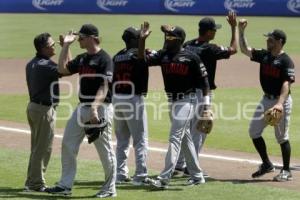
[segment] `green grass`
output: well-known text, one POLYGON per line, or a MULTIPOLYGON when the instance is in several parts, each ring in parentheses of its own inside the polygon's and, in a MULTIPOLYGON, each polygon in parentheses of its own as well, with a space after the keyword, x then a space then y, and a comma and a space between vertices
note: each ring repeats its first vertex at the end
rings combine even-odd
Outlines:
MULTIPOLYGON (((186 31, 188 40, 198 35, 198 22, 202 16, 197 16, 145 15, 80 15, 42 14, 0 14, 0 58, 29 58, 34 55, 33 40, 34 36, 42 32, 50 32, 56 39, 60 33, 65 33, 71 29, 78 30, 83 23, 92 23, 98 26, 103 40, 101 46, 112 55, 125 46, 120 38, 124 29, 130 26, 139 27, 142 22, 146 20, 150 21, 152 32, 151 36, 147 42, 147 47, 157 49, 162 48, 163 36, 159 28, 161 24, 172 24, 182 26, 186 31)), ((247 17, 249 24, 246 31, 246 35, 250 46, 258 48, 265 47, 265 38, 261 35, 278 27, 286 31, 288 37, 288 41, 286 47, 286 51, 291 54, 299 54, 298 41, 298 35, 300 28, 295 24, 300 24, 300 18, 274 17, 247 17)), ((225 16, 216 16, 216 22, 223 25, 222 29, 218 30, 216 38, 214 42, 224 45, 229 45, 230 39, 230 29, 228 24, 225 19, 225 16)), ((74 44, 72 49, 74 56, 83 50, 79 49, 78 44, 74 44)), ((57 54, 61 49, 57 47, 57 54)))
MULTIPOLYGON (((300 198, 300 192, 259 185, 258 187, 250 183, 252 182, 239 183, 233 180, 224 181, 212 180, 208 180, 206 184, 195 187, 188 187, 184 186, 186 178, 177 178, 172 180, 168 191, 157 191, 145 186, 141 187, 133 186, 129 184, 117 187, 118 197, 115 199, 134 200, 146 199, 148 200, 167 199, 186 200, 184 199, 195 200, 199 198, 209 200, 221 199, 226 200, 237 199, 250 200, 263 198, 265 200, 281 199, 284 200, 295 200, 300 198)), ((54 195, 55 196, 42 193, 26 193, 22 192, 26 175, 26 170, 29 156, 29 152, 23 151, 14 151, 1 148, 0 151, 0 199, 8 199, 13 200, 18 199, 94 199, 93 196, 98 190, 104 178, 104 174, 98 161, 91 161, 79 159, 75 184, 74 184, 72 197, 67 198, 54 195)), ((60 178, 60 158, 52 155, 46 176, 48 185, 54 184, 60 178)), ((158 174, 152 171, 151 174, 158 174)))
MULTIPOLYGON (((253 88, 249 89, 245 88, 243 89, 220 89, 215 91, 214 104, 218 105, 218 109, 223 106, 222 112, 220 109, 214 111, 216 119, 213 131, 206 140, 206 147, 221 149, 233 150, 245 152, 256 152, 248 135, 248 126, 254 110, 261 97, 261 88, 253 88), (249 106, 250 110, 247 114, 249 120, 237 112, 239 106, 244 106, 247 102, 251 102, 253 106, 249 106), (233 118, 225 121, 223 116, 233 118)), ((153 103, 156 105, 160 105, 164 104, 163 109, 165 110, 160 117, 157 113, 157 107, 151 106, 147 106, 149 129, 149 137, 150 141, 154 141, 167 142, 170 124, 168 115, 167 106, 165 99, 159 99, 154 96, 156 94, 163 96, 163 93, 158 93, 150 92, 146 101, 148 104, 153 103)), ((27 95, 1 95, 0 98, 0 119, 27 123, 26 119, 25 110, 27 102, 27 95), (7 106, 8 101, 11 105, 7 106)), ((296 122, 300 121, 300 109, 296 104, 300 99, 300 86, 292 88, 293 93, 292 95, 294 104, 290 129, 290 139, 292 147, 292 156, 296 158, 300 158, 300 146, 298 145, 300 141, 296 122)), ((280 150, 279 146, 276 142, 274 134, 272 129, 269 126, 264 133, 264 137, 268 146, 268 149, 271 155, 280 155, 280 150)), ((58 117, 68 119, 69 111, 68 113, 67 107, 59 106, 58 109, 58 117)), ((66 120, 58 120, 57 127, 61 128, 65 127, 66 120)), ((77 97, 74 97, 68 101, 75 107, 77 103, 77 97)))

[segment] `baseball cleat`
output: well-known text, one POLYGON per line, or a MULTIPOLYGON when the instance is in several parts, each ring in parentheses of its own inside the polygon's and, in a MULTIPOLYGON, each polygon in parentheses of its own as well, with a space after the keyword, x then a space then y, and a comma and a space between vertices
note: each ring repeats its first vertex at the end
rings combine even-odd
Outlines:
POLYGON ((266 173, 275 172, 275 169, 273 165, 272 164, 270 165, 264 163, 260 165, 257 171, 252 174, 252 178, 257 178, 262 176, 266 174, 266 173))
POLYGON ((128 177, 121 179, 117 179, 116 182, 117 185, 128 183, 132 181, 132 178, 128 177))
POLYGON ((154 186, 155 188, 162 189, 167 189, 168 187, 168 183, 166 181, 159 179, 152 179, 148 178, 148 180, 147 180, 151 186, 154 186))
POLYGON ((66 195, 71 195, 72 193, 71 194, 71 189, 67 188, 64 188, 60 186, 56 186, 51 188, 47 188, 46 187, 45 192, 47 192, 51 194, 58 194, 68 196, 66 195))
POLYGON ((193 186, 195 185, 204 184, 205 183, 205 179, 206 178, 202 177, 199 179, 194 179, 190 178, 187 182, 188 187, 189 186, 193 186))
POLYGON ((23 190, 23 192, 47 192, 45 190, 48 188, 45 186, 43 186, 37 189, 32 189, 28 186, 25 186, 23 190))
POLYGON ((141 180, 137 180, 133 179, 132 184, 133 185, 137 186, 141 186, 150 185, 150 178, 146 177, 145 179, 141 180))
POLYGON ((282 169, 279 174, 274 177, 273 180, 274 181, 281 182, 294 180, 293 179, 291 172, 287 170, 284 170, 282 169))
POLYGON ((105 198, 116 197, 117 195, 118 194, 106 191, 99 191, 95 196, 95 197, 100 198, 105 198))

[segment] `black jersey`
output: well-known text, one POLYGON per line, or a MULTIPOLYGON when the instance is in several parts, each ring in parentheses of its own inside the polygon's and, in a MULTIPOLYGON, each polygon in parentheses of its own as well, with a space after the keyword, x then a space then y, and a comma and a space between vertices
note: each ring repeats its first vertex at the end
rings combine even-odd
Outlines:
POLYGON ((229 48, 220 46, 206 42, 202 41, 198 41, 198 39, 192 39, 194 40, 187 41, 183 46, 187 49, 194 52, 195 53, 200 57, 207 70, 210 89, 212 90, 216 89, 215 78, 217 60, 223 59, 227 59, 230 57, 230 53, 229 48))
POLYGON ((266 50, 257 50, 253 49, 252 52, 252 56, 251 60, 260 63, 260 81, 263 91, 267 94, 278 96, 280 95, 282 86, 284 81, 288 81, 292 83, 295 81, 294 63, 293 62, 289 56, 285 53, 280 54, 276 57, 272 56, 270 52, 266 50))
POLYGON ((67 67, 69 71, 73 74, 78 72, 80 76, 80 81, 79 98, 80 102, 85 103, 93 102, 100 86, 104 84, 104 79, 107 79, 109 83, 109 90, 105 100, 105 102, 111 102, 111 87, 113 70, 113 66, 112 61, 109 55, 102 49, 95 54, 91 55, 87 53, 80 54, 72 61, 68 62, 67 67))
POLYGON ((146 95, 148 87, 149 69, 144 60, 138 59, 138 49, 134 48, 135 49, 124 49, 120 51, 114 56, 113 60, 114 64, 113 85, 114 93, 121 94, 131 94, 142 95, 140 94, 146 95))
POLYGON ((175 101, 181 94, 188 94, 195 91, 196 88, 204 88, 209 86, 204 84, 207 77, 207 73, 205 68, 203 64, 198 56, 192 52, 182 48, 176 55, 167 54, 165 50, 161 50, 154 54, 147 55, 147 61, 150 66, 156 65, 160 65, 161 67, 164 83, 166 94, 175 101))
POLYGON ((48 58, 40 55, 37 55, 27 64, 26 69, 26 78, 30 99, 30 101, 38 103, 45 105, 50 105, 59 103, 59 87, 58 80, 59 76, 57 64, 48 58))

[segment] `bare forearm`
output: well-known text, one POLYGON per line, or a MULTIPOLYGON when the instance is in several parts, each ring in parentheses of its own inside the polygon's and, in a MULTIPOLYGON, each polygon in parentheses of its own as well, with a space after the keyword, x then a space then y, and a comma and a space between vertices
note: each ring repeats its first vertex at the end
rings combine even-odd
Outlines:
POLYGON ((205 102, 204 103, 204 110, 210 109, 210 103, 209 99, 210 89, 209 84, 207 76, 204 80, 204 86, 202 90, 203 92, 203 97, 205 102))
POLYGON ((278 102, 278 103, 283 104, 284 102, 287 98, 289 94, 290 87, 290 83, 287 81, 285 81, 282 86, 280 96, 278 102))
POLYGON ((70 74, 69 70, 66 67, 68 61, 69 61, 71 53, 70 55, 70 51, 69 46, 68 44, 64 44, 61 51, 59 58, 58 65, 58 70, 60 74, 66 75, 70 74))
POLYGON ((68 52, 67 61, 68 62, 72 60, 72 54, 70 48, 68 48, 68 52))
POLYGON ((230 51, 231 55, 237 53, 237 47, 238 49, 237 44, 237 35, 236 26, 231 26, 231 38, 230 47, 230 51))
POLYGON ((140 59, 144 59, 145 57, 145 39, 139 39, 138 54, 138 58, 140 59))
POLYGON ((239 30, 239 43, 241 51, 241 52, 250 57, 252 56, 251 49, 251 47, 249 47, 247 41, 245 37, 244 32, 243 30, 239 30))
POLYGON ((91 105, 91 108, 95 111, 97 111, 98 107, 103 103, 106 97, 108 90, 108 84, 107 80, 105 80, 103 85, 101 86, 100 87, 98 90, 94 100, 91 105))

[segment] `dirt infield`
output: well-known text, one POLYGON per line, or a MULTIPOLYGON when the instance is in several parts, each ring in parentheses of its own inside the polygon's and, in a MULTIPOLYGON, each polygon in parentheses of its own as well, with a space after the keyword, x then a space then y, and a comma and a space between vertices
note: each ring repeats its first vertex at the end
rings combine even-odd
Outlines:
MULTIPOLYGON (((255 87, 260 87, 259 80, 259 68, 258 64, 250 61, 247 57, 243 56, 235 56, 231 59, 227 60, 221 60, 218 64, 216 75, 216 83, 219 88, 232 88, 255 87)), ((22 94, 27 93, 26 81, 25 76, 25 66, 28 60, 22 59, 0 59, 0 94, 13 94, 20 93, 22 94)), ((149 90, 163 90, 163 83, 161 75, 160 67, 151 67, 150 69, 149 90)), ((78 76, 72 76, 70 77, 64 77, 62 80, 71 82, 73 86, 74 91, 76 91, 77 80, 78 76)), ((292 56, 293 61, 294 60, 296 68, 296 75, 300 73, 300 56, 292 56)), ((300 85, 300 81, 296 76, 296 81, 295 85, 300 85)), ((62 89, 63 91, 67 89, 66 85, 62 85, 62 89)))
MULTIPOLYGON (((299 190, 300 184, 300 171, 293 171, 294 181, 283 183, 276 183, 271 181, 273 174, 268 175, 258 180, 252 180, 249 175, 255 170, 257 166, 253 164, 245 162, 237 162, 221 160, 206 157, 201 159, 201 166, 208 172, 212 179, 237 184, 251 183, 256 184, 263 184, 296 190, 299 190)), ((216 77, 216 82, 219 88, 232 88, 255 87, 260 87, 258 78, 259 70, 258 64, 249 61, 249 59, 243 56, 235 56, 234 59, 219 62, 216 77)), ((25 65, 28 60, 22 59, 23 60, 6 59, 0 61, 0 94, 26 94, 27 90, 25 78, 25 65)), ((17 149, 29 151, 30 143, 29 135, 23 134, 12 134, 12 132, 0 130, 0 147, 3 148, 17 149), (15 141, 15 143, 7 142, 8 141, 15 141)), ((258 155, 245 153, 205 148, 202 153, 223 156, 228 156, 246 159, 258 159, 258 155)), ((149 90, 162 90, 163 86, 160 69, 159 67, 154 67, 150 69, 150 77, 149 90)), ((149 154, 149 168, 156 170, 162 170, 165 153, 153 152, 152 150, 149 154)), ((82 145, 80 152, 80 158, 98 160, 95 149, 86 143, 82 145)), ((12 127, 15 128, 28 129, 28 125, 5 121, 0 121, 0 126, 12 127)), ((54 146, 54 154, 60 155, 60 139, 55 139, 54 146)), ((77 76, 62 78, 71 82, 74 88, 77 82, 77 76)), ((299 71, 300 57, 292 57, 295 62, 296 70, 297 75, 299 71)), ((166 144, 149 142, 151 146, 166 148, 166 144)), ((272 161, 281 163, 281 157, 272 157, 272 161)), ((133 166, 133 153, 131 152, 129 163, 133 166)), ((300 166, 300 160, 292 159, 292 163, 296 163, 300 166)), ((62 91, 67 90, 67 86, 62 86, 62 91)), ((296 85, 300 85, 300 81, 296 78, 296 85)), ((61 134, 64 130, 57 130, 61 134)))

